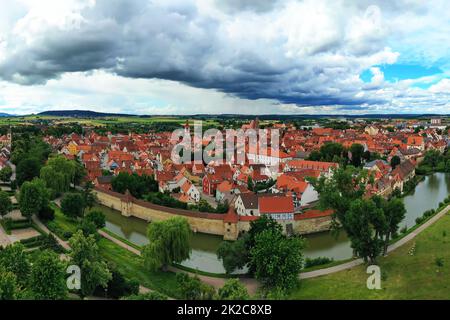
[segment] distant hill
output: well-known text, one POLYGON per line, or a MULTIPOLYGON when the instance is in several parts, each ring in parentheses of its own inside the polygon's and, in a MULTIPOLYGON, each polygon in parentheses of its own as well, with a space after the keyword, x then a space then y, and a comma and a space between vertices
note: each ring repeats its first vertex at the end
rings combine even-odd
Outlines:
POLYGON ((130 117, 134 115, 127 114, 105 113, 98 112, 86 110, 57 110, 55 111, 45 111, 38 114, 40 116, 46 116, 67 117, 89 118, 92 117, 92 118, 99 117, 109 117, 113 116, 130 117))
POLYGON ((0 113, 0 117, 12 117, 13 115, 5 113, 0 113))

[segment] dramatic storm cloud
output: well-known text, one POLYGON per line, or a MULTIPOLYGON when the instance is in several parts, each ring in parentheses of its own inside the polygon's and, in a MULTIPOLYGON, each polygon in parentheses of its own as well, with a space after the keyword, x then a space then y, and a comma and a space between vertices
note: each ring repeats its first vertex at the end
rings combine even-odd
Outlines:
POLYGON ((0 15, 0 111, 22 113, 69 107, 92 108, 134 113, 286 113, 449 112, 449 86, 448 81, 450 41, 450 6, 448 2, 398 1, 302 1, 172 0, 158 1, 136 0, 3 0, 0 15))

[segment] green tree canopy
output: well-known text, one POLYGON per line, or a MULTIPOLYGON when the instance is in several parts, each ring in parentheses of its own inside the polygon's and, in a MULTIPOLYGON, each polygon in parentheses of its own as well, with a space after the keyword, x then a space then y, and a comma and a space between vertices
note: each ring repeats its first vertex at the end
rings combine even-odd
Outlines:
POLYGON ((2 217, 8 214, 12 209, 12 203, 8 193, 4 192, 5 191, 0 191, 0 216, 2 217))
POLYGON ((41 179, 35 179, 30 182, 28 181, 23 184, 20 190, 19 199, 19 207, 22 215, 31 219, 32 215, 40 212, 44 207, 48 205, 49 199, 49 192, 44 183, 41 179))
POLYGON ((14 273, 2 270, 0 270, 0 300, 15 300, 17 295, 18 287, 17 283, 17 279, 14 273))
POLYGON ((401 160, 399 156, 396 155, 391 158, 390 164, 393 170, 394 169, 401 163, 401 160))
POLYGON ((20 161, 16 168, 16 179, 19 186, 20 186, 26 181, 30 181, 39 176, 42 165, 41 161, 35 157, 29 157, 20 161))
POLYGON ((223 287, 218 290, 218 298, 221 300, 248 300, 250 297, 246 288, 239 280, 234 278, 235 279, 230 279, 226 281, 223 287))
POLYGON ((135 198, 142 198, 146 194, 150 192, 158 192, 158 184, 153 177, 145 175, 140 176, 135 173, 131 174, 124 172, 122 172, 112 179, 112 186, 113 190, 120 193, 124 193, 128 190, 135 198))
POLYGON ((33 263, 31 270, 30 289, 33 291, 35 299, 42 300, 58 300, 66 298, 67 291, 65 266, 60 260, 58 255, 51 251, 45 250, 39 254, 39 255, 33 263))
POLYGON ((268 288, 279 287, 287 290, 296 286, 298 282, 298 277, 303 265, 303 256, 302 251, 305 245, 304 240, 300 237, 292 237, 288 238, 284 236, 279 232, 275 232, 272 230, 265 230, 256 236, 255 242, 255 246, 250 249, 250 259, 255 268, 255 277, 263 283, 268 288))
POLYGON ((84 199, 81 193, 76 192, 72 192, 70 193, 66 193, 63 197, 61 201, 61 209, 63 213, 69 217, 75 218, 80 217, 83 215, 83 211, 85 206, 84 201, 84 199))
POLYGON ((144 247, 143 254, 145 263, 150 270, 156 270, 160 268, 166 269, 168 265, 175 263, 179 263, 189 258, 191 251, 190 244, 191 232, 190 227, 186 219, 182 217, 176 217, 163 221, 149 223, 147 234, 150 243, 144 247))
POLYGON ((106 287, 112 276, 106 263, 102 260, 96 240, 93 235, 86 237, 81 230, 73 235, 69 242, 72 249, 70 253, 71 263, 80 267, 82 276, 81 279, 81 295, 86 296, 91 295, 98 286, 106 287))
POLYGON ((356 143, 355 143, 350 146, 351 157, 351 161, 353 166, 357 167, 361 166, 363 156, 364 152, 364 146, 360 144, 356 143))
POLYGON ((11 167, 7 166, 0 170, 0 181, 1 181, 5 182, 10 181, 11 177, 13 173, 11 167))
POLYGON ((0 270, 13 273, 16 277, 19 284, 26 285, 30 270, 30 263, 27 255, 25 251, 25 247, 19 243, 15 243, 17 244, 10 245, 0 251, 0 270))

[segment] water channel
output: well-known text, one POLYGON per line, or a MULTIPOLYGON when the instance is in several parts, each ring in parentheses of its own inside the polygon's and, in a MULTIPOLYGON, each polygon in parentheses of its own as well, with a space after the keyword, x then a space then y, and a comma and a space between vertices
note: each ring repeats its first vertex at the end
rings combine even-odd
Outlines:
MULTIPOLYGON (((400 229, 405 226, 409 228, 413 226, 417 217, 422 216, 423 212, 429 209, 437 208, 438 204, 450 194, 450 174, 436 173, 427 177, 418 184, 414 191, 403 198, 407 212, 405 219, 400 225, 400 229)), ((192 268, 215 273, 224 273, 225 271, 220 260, 217 259, 216 250, 222 241, 222 237, 207 234, 195 233, 192 238, 191 242, 192 252, 190 259, 183 262, 182 264, 192 268)), ((349 259, 352 255, 352 251, 347 237, 344 232, 339 232, 337 237, 329 232, 324 232, 304 236, 309 244, 305 250, 305 256, 313 258, 319 256, 332 258, 336 260, 349 259)), ((103 206, 99 206, 106 215, 106 228, 112 232, 138 245, 144 245, 148 243, 146 235, 147 222, 137 218, 132 217, 128 218, 122 216, 119 212, 103 206)))

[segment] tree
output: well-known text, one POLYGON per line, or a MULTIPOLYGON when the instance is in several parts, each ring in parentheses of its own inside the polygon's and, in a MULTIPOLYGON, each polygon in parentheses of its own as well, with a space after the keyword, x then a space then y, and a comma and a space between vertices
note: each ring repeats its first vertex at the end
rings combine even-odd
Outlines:
POLYGON ((41 167, 41 161, 34 157, 30 157, 24 159, 19 162, 16 168, 16 179, 19 186, 20 186, 26 181, 30 181, 39 176, 41 167))
POLYGON ((249 252, 255 245, 257 236, 265 230, 269 230, 281 234, 282 232, 282 226, 270 217, 264 214, 262 217, 250 223, 250 229, 248 233, 243 235, 236 242, 223 242, 218 249, 217 254, 222 261, 225 269, 227 273, 231 273, 235 270, 248 265, 250 274, 254 274, 256 267, 251 261, 249 252))
POLYGON ((341 158, 344 152, 344 148, 341 144, 332 142, 326 142, 320 147, 321 159, 323 161, 328 161, 328 162, 332 161, 337 158, 341 158))
POLYGON ((24 286, 27 282, 30 270, 30 264, 27 255, 25 251, 25 247, 19 243, 15 243, 17 244, 10 245, 0 251, 0 270, 13 273, 16 277, 18 283, 24 286))
POLYGON ((367 180, 367 172, 363 170, 359 170, 351 167, 334 169, 332 177, 328 178, 323 176, 318 179, 309 179, 315 189, 319 194, 319 207, 322 209, 328 209, 330 208, 334 210, 333 221, 333 228, 336 230, 341 224, 350 237, 351 237, 352 230, 348 229, 346 223, 346 215, 352 202, 361 198, 365 193, 367 180))
POLYGON ((364 150, 364 146, 360 145, 362 144, 355 143, 353 144, 352 144, 350 148, 351 156, 351 161, 353 166, 358 167, 361 165, 361 160, 363 156, 364 150))
POLYGON ((376 259, 382 251, 384 241, 382 240, 382 236, 385 232, 387 225, 384 214, 382 209, 377 207, 373 200, 361 199, 356 199, 350 206, 346 219, 346 224, 348 229, 352 230, 351 245, 357 255, 363 258, 365 262, 376 263, 376 259))
POLYGON ((92 182, 87 182, 84 187, 82 192, 83 198, 84 207, 83 208, 83 215, 87 208, 90 209, 94 206, 97 201, 96 193, 95 195, 93 192, 93 186, 92 182))
POLYGON ((272 230, 266 230, 256 236, 255 242, 255 246, 250 249, 250 259, 255 268, 255 277, 263 283, 268 288, 278 287, 286 289, 290 289, 297 285, 298 281, 298 275, 302 269, 303 261, 303 256, 302 251, 305 245, 304 240, 300 237, 295 237, 287 238, 279 232, 275 232, 272 230))
POLYGON ((2 217, 8 214, 12 209, 12 203, 9 196, 6 192, 2 191, 0 191, 0 216, 2 217))
POLYGON ((36 214, 46 206, 48 205, 49 199, 49 193, 47 188, 46 190, 45 183, 39 179, 35 179, 30 182, 28 181, 23 184, 20 190, 19 199, 19 207, 22 215, 31 220, 32 215, 36 214))
POLYGON ((100 286, 105 288, 112 277, 107 265, 101 258, 98 246, 95 237, 91 235, 87 237, 83 235, 81 230, 75 233, 69 241, 72 250, 70 253, 71 263, 80 267, 82 276, 81 279, 81 293, 84 297, 92 294, 96 288, 100 286))
POLYGON ((320 161, 322 157, 320 152, 316 150, 315 150, 313 151, 312 151, 308 157, 308 160, 315 161, 320 161))
POLYGON ((384 232, 384 237, 385 235, 383 254, 386 255, 390 239, 396 234, 399 228, 399 224, 405 217, 406 213, 406 209, 404 203, 399 199, 394 197, 387 201, 380 197, 374 196, 372 199, 376 202, 378 207, 379 207, 383 210, 386 222, 386 229, 384 232))
POLYGON ((66 193, 63 197, 61 201, 61 209, 63 213, 69 217, 74 218, 81 217, 83 213, 84 205, 84 199, 81 193, 73 192, 71 193, 66 193))
POLYGON ((230 279, 225 282, 225 283, 223 287, 218 290, 218 298, 221 300, 248 300, 250 297, 245 286, 237 279, 230 279))
POLYGON ((210 300, 215 296, 215 291, 213 287, 203 283, 201 281, 197 276, 191 277, 185 273, 176 273, 176 279, 181 295, 183 299, 192 300, 210 300))
POLYGON ((15 300, 16 298, 17 293, 18 289, 17 283, 17 279, 14 273, 6 271, 0 270, 0 300, 15 300))
MULTIPOLYGON (((112 277, 108 284, 106 289, 107 297, 115 299, 118 299, 125 296, 133 295, 137 295, 139 292, 139 283, 135 280, 128 280, 117 270, 112 266, 108 266, 111 271, 112 277)), ((96 293, 100 294, 103 288, 97 288, 96 293)))
POLYGON ((65 267, 59 258, 59 256, 53 252, 46 250, 41 252, 34 262, 31 269, 30 289, 34 292, 35 299, 42 300, 56 300, 65 299, 67 292, 67 287, 65 279, 65 267))
POLYGON ((394 169, 401 163, 401 160, 399 156, 396 155, 391 158, 390 164, 393 170, 394 169))
POLYGON ((85 218, 83 218, 81 222, 78 226, 78 230, 81 230, 85 236, 93 235, 97 238, 98 234, 97 233, 97 227, 95 223, 85 218))
POLYGON ((151 270, 156 270, 160 268, 166 270, 168 265, 175 263, 179 263, 189 258, 191 251, 190 244, 191 232, 190 227, 186 219, 182 217, 176 217, 163 221, 149 223, 147 234, 150 243, 144 247, 143 254, 146 266, 151 270))
POLYGON ((48 159, 47 163, 40 171, 40 176, 46 183, 47 187, 53 189, 56 193, 60 193, 68 191, 70 187, 70 184, 74 182, 76 167, 75 161, 71 161, 60 155, 48 159))
POLYGON ((0 170, 0 181, 6 182, 10 180, 12 176, 13 172, 11 168, 12 167, 7 166, 0 170))
POLYGON ((247 235, 242 236, 234 242, 227 241, 223 241, 220 245, 217 251, 217 257, 222 260, 223 265, 226 271, 226 273, 230 274, 237 269, 240 269, 246 266, 248 262, 248 251, 246 245, 246 241, 247 235))
POLYGON ((157 192, 159 188, 157 181, 155 181, 153 177, 145 175, 140 176, 136 173, 130 174, 124 172, 120 172, 117 176, 113 178, 111 183, 113 190, 120 193, 124 193, 128 190, 134 197, 138 198, 142 198, 146 194, 150 192, 157 192))
POLYGON ((90 211, 86 214, 84 219, 85 219, 94 223, 97 229, 101 229, 101 228, 105 227, 106 223, 106 219, 105 215, 102 211, 98 210, 93 210, 91 211, 90 211))

